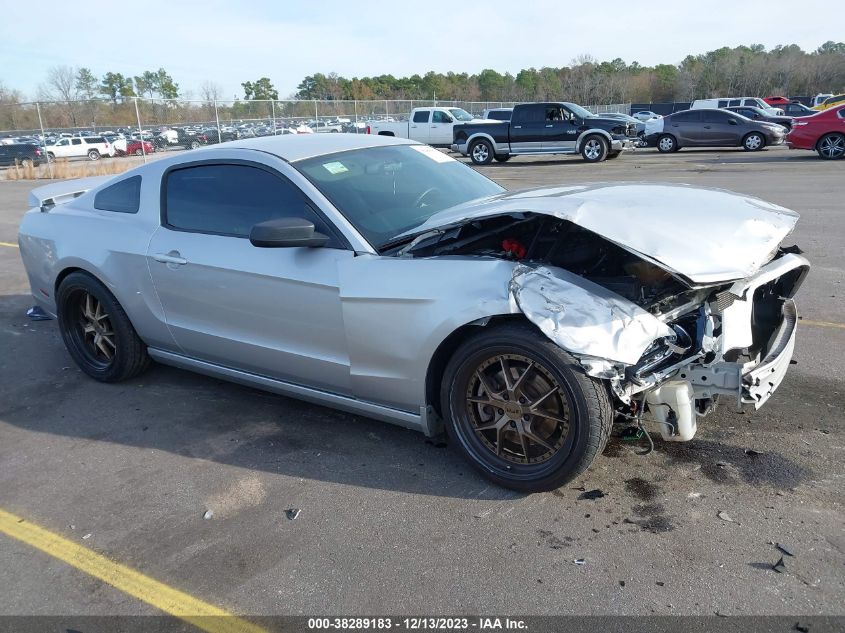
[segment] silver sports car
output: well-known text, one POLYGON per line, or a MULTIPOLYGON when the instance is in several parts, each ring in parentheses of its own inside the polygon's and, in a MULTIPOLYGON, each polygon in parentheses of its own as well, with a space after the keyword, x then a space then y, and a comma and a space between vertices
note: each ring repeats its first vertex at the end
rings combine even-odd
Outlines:
POLYGON ((780 246, 797 221, 797 213, 755 198, 680 185, 592 184, 509 193, 469 167, 426 145, 382 136, 335 134, 260 138, 231 142, 158 160, 116 177, 63 182, 35 189, 18 238, 36 304, 56 318, 67 349, 85 373, 108 383, 137 376, 153 360, 437 434, 443 431, 476 468, 501 485, 524 491, 552 490, 581 473, 602 450, 616 419, 658 430, 666 441, 687 441, 720 397, 736 406, 761 407, 785 377, 795 342, 797 312, 792 298, 810 267, 797 248, 780 246))

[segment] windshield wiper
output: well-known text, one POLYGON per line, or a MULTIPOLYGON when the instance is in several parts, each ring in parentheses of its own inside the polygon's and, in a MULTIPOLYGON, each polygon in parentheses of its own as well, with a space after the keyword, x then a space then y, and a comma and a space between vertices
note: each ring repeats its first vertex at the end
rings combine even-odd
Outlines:
POLYGON ((422 233, 413 238, 410 243, 409 243, 396 253, 396 257, 403 257, 421 242, 432 237, 444 235, 445 231, 441 229, 434 229, 422 233))

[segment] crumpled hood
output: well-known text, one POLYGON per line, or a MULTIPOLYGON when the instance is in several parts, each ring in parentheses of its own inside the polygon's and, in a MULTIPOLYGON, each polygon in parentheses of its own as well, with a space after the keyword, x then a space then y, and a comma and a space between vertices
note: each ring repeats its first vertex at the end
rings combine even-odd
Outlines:
POLYGON ((716 189, 701 188, 678 184, 619 183, 597 183, 513 192, 473 201, 441 211, 405 235, 417 234, 433 229, 454 226, 476 219, 501 215, 531 213, 550 215, 577 224, 697 285, 713 284, 749 277, 768 261, 779 244, 793 229, 799 217, 798 213, 753 197, 716 189))

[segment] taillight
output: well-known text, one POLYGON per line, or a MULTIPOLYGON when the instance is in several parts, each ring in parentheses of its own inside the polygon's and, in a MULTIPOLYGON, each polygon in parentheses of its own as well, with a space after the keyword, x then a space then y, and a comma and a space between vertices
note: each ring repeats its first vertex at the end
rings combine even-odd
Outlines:
POLYGON ((371 134, 371 127, 369 126, 367 126, 366 130, 366 134, 371 134))
POLYGON ((41 156, 41 150, 36 148, 35 151, 35 155, 37 156, 41 156))

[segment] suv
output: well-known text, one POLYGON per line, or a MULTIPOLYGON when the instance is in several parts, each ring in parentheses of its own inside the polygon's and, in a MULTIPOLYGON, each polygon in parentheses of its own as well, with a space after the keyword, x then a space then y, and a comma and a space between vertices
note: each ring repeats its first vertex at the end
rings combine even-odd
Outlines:
POLYGON ((99 160, 101 156, 106 156, 113 157, 116 153, 116 147, 105 138, 101 136, 83 137, 63 138, 59 140, 53 145, 47 145, 46 148, 49 161, 58 158, 66 158, 87 156, 92 161, 99 160))
POLYGON ((699 99, 692 102, 690 109, 700 109, 704 108, 711 109, 733 107, 754 107, 759 108, 773 116, 781 116, 785 114, 782 108, 771 106, 761 99, 756 97, 741 97, 739 98, 699 99))
POLYGON ((10 144, 0 145, 0 166, 21 165, 25 167, 30 165, 35 166, 39 165, 43 155, 41 149, 35 145, 27 143, 10 144))

